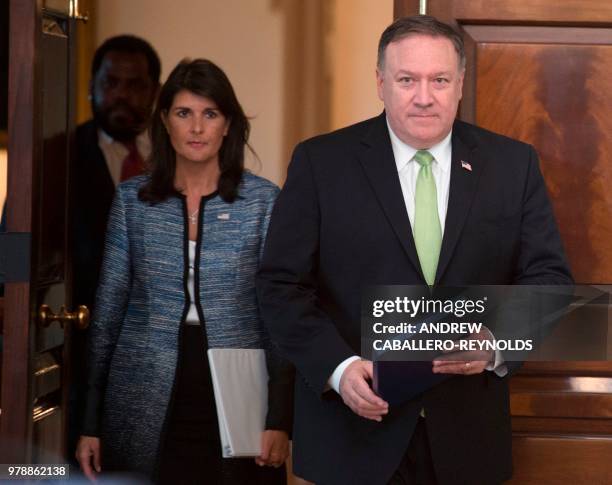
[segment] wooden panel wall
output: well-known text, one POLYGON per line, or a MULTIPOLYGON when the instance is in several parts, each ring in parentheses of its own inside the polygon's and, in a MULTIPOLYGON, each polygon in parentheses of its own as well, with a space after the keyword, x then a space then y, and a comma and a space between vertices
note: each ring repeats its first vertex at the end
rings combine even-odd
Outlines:
POLYGON ((612 83, 612 30, 601 28, 466 26, 465 31, 475 47, 477 62, 475 77, 475 121, 478 125, 535 145, 541 158, 541 166, 551 196, 567 254, 576 281, 582 283, 606 283, 612 280, 612 147, 610 140, 612 130, 612 98, 604 85, 612 83))
MULTIPOLYGON (((427 13, 456 26, 463 33, 468 64, 459 116, 464 120, 534 145, 541 158, 541 165, 574 276, 578 283, 612 284, 612 2, 604 0, 427 0, 427 13)), ((612 361, 529 363, 510 381, 514 439, 514 484, 569 484, 612 483, 612 361)), ((417 14, 422 3, 417 0, 395 0, 395 17, 417 14)), ((609 323, 608 335, 612 335, 612 327, 609 323)))

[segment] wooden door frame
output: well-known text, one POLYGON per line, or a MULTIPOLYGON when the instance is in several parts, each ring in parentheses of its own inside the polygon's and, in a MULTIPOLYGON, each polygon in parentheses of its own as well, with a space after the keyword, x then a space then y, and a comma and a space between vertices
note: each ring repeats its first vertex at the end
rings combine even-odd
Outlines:
MULTIPOLYGON (((37 117, 34 109, 37 99, 37 70, 40 63, 39 55, 41 16, 41 0, 10 0, 9 27, 8 140, 7 232, 32 234, 33 212, 35 193, 32 182, 40 152, 37 117)), ((32 330, 31 287, 29 281, 5 283, 5 299, 2 370, 11 369, 11 373, 3 372, 0 399, 2 414, 0 418, 0 463, 27 463, 31 451, 27 445, 32 429, 32 403, 30 386, 23 384, 29 382, 32 361, 22 358, 29 355, 33 334, 32 330)), ((35 267, 35 262, 31 261, 30 270, 35 267)), ((26 254, 33 254, 30 247, 26 254)))
MULTIPOLYGON (((420 11, 421 7, 422 0, 394 0, 394 11, 393 16, 396 20, 400 15, 400 11, 405 15, 416 15, 423 12, 420 11)), ((426 2, 425 0, 424 5, 426 11, 426 2)))
MULTIPOLYGON (((548 25, 603 26, 607 25, 612 12, 612 3, 600 0, 557 0, 557 8, 552 12, 546 0, 513 0, 512 8, 507 11, 506 21, 516 20, 517 25, 538 22, 548 25), (529 19, 528 23, 525 19, 529 19)), ((419 7, 423 5, 427 15, 432 15, 445 22, 456 25, 456 20, 464 20, 473 23, 487 23, 491 18, 491 8, 499 7, 489 0, 455 0, 452 5, 444 1, 436 0, 394 0, 394 19, 401 15, 415 15, 419 13, 419 7), (465 13, 469 10, 470 14, 465 13)))

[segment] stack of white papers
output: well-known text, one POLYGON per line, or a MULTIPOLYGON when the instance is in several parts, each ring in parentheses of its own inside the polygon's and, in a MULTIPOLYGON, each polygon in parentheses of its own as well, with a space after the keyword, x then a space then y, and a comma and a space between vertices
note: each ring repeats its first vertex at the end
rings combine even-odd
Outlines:
POLYGON ((267 397, 268 376, 265 358, 265 353, 263 349, 209 349, 208 354, 217 411, 223 458, 242 457, 253 457, 261 454, 261 435, 264 430, 267 410, 267 397))

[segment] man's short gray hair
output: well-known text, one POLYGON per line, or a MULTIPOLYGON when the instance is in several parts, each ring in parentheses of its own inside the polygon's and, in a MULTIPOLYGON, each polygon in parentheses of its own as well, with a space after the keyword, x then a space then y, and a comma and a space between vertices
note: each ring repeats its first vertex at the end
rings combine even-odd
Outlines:
POLYGON ((435 17, 423 15, 416 15, 414 16, 400 18, 395 21, 385 29, 381 36, 378 47, 378 53, 377 66, 380 71, 384 70, 385 56, 385 52, 388 45, 393 42, 398 41, 410 35, 425 35, 433 37, 444 37, 451 41, 459 58, 459 68, 464 70, 466 63, 464 44, 462 37, 453 27, 436 19, 435 17))

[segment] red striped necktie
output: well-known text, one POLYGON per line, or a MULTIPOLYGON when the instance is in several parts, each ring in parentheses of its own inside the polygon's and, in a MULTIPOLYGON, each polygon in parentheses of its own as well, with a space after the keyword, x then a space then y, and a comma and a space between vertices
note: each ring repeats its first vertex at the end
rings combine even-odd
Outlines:
POLYGON ((122 182, 132 177, 142 174, 144 171, 144 161, 137 149, 136 144, 134 140, 126 142, 122 142, 124 146, 128 149, 128 153, 122 163, 120 181, 122 182))

